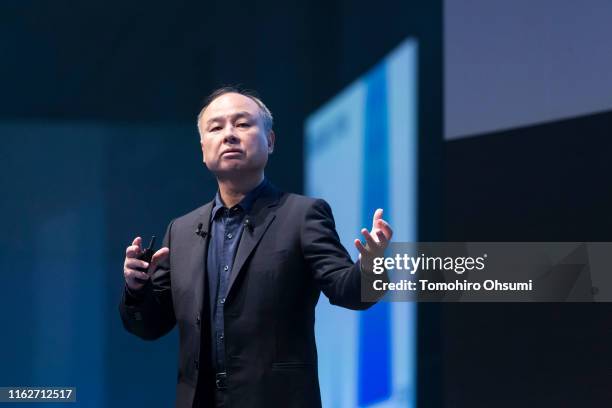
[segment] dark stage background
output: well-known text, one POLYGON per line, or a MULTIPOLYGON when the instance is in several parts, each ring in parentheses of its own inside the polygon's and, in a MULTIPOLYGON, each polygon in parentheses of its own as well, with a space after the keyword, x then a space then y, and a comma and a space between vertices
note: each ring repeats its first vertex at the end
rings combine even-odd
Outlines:
MULTIPOLYGON (((612 191, 609 187, 612 164, 611 113, 602 113, 447 142, 445 146, 445 194, 443 213, 444 241, 544 242, 567 241, 612 241, 612 191)), ((441 306, 439 333, 442 340, 441 347, 445 406, 548 407, 605 406, 612 397, 610 382, 612 371, 612 305, 608 303, 539 303, 535 304, 445 304, 441 306)))
MULTIPOLYGON (((176 332, 152 344, 128 335, 122 328, 116 307, 121 293, 123 252, 135 235, 162 235, 169 220, 210 200, 217 187, 201 162, 195 119, 204 95, 222 84, 239 84, 257 90, 276 116, 277 146, 266 175, 278 186, 289 191, 302 192, 303 119, 369 68, 408 36, 419 41, 419 127, 420 135, 419 236, 421 241, 612 241, 612 189, 608 186, 612 169, 609 112, 443 142, 443 9, 441 1, 314 1, 289 2, 271 1, 237 4, 220 1, 144 2, 91 1, 84 3, 65 2, 9 1, 0 5, 0 82, 0 161, 1 213, 0 268, 5 286, 0 302, 3 330, 0 342, 0 385, 77 385, 88 406, 169 406, 173 404, 177 349, 176 332)), ((612 362, 612 309, 609 304, 420 304, 419 313, 418 399, 420 407, 525 406, 605 406, 612 397, 609 385, 612 362)))

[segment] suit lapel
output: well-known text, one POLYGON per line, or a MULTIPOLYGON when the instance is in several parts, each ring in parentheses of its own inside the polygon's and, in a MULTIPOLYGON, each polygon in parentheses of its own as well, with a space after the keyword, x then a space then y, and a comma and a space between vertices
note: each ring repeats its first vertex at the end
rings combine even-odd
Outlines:
POLYGON ((203 300, 208 298, 208 280, 206 277, 207 250, 210 237, 209 226, 210 228, 210 216, 214 200, 203 206, 193 226, 193 238, 195 241, 193 245, 195 249, 194 257, 195 261, 191 270, 192 275, 188 282, 193 282, 195 291, 195 296, 196 310, 201 314, 203 300))
POLYGON ((234 261, 230 276, 227 294, 227 299, 230 296, 233 286, 243 269, 244 265, 253 251, 276 216, 275 209, 280 195, 280 191, 270 184, 256 201, 251 210, 247 215, 246 220, 247 224, 244 228, 234 261))

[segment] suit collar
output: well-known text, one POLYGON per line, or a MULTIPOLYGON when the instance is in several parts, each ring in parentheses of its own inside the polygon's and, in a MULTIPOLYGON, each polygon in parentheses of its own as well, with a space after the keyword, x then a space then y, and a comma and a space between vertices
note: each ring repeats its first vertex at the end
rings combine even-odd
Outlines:
MULTIPOLYGON (((275 209, 283 193, 270 182, 266 180, 245 218, 248 225, 242 235, 235 257, 233 267, 230 276, 227 297, 229 297, 235 282, 239 276, 247 260, 263 236, 268 227, 275 217, 275 209)), ((211 216, 215 201, 214 199, 201 207, 193 227, 195 236, 203 247, 202 268, 206 265, 208 247, 209 233, 211 222, 211 216)))
POLYGON ((196 232, 196 234, 205 237, 207 236, 210 228, 211 212, 214 205, 214 198, 213 200, 204 205, 199 212, 193 227, 196 232))
POLYGON ((243 270, 246 262, 276 216, 275 209, 282 194, 283 193, 269 182, 267 182, 248 213, 245 219, 246 226, 242 234, 235 257, 229 280, 228 291, 226 299, 231 297, 233 287, 243 270))
POLYGON ((266 179, 260 187, 262 187, 255 199, 250 208, 246 211, 248 216, 258 219, 265 215, 266 209, 276 206, 279 200, 281 195, 281 191, 277 188, 270 182, 266 179))
MULTIPOLYGON (((261 212, 266 208, 275 206, 278 202, 282 193, 281 191, 268 180, 264 178, 264 181, 256 188, 257 192, 252 197, 245 209, 248 217, 257 219, 261 218, 261 212)), ((211 220, 211 216, 216 206, 217 195, 213 199, 202 207, 197 217, 194 227, 198 228, 201 223, 201 230, 206 235, 208 234, 211 220)))

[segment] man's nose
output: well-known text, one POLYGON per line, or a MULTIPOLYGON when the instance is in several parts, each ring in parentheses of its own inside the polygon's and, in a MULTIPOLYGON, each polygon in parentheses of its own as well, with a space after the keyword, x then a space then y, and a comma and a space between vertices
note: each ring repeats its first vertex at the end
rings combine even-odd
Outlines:
POLYGON ((229 125, 225 127, 223 137, 223 142, 226 143, 231 143, 229 144, 237 143, 239 140, 235 133, 235 128, 231 125, 229 125))

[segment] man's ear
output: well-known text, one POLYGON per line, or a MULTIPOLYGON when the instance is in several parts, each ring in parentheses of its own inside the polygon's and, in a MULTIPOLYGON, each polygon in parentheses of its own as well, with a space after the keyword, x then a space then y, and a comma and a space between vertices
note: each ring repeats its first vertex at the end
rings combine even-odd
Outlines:
POLYGON ((202 153, 202 162, 205 164, 206 163, 205 158, 204 146, 202 140, 200 140, 200 144, 202 153))
POLYGON ((273 130, 270 130, 268 133, 267 137, 268 147, 268 153, 270 154, 272 153, 274 149, 275 139, 275 134, 273 130))

